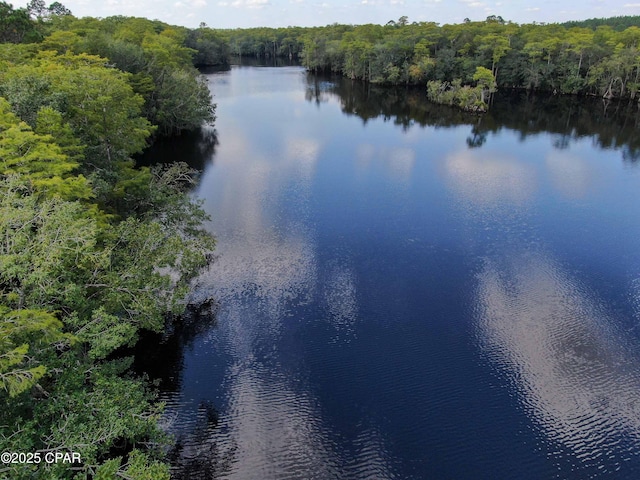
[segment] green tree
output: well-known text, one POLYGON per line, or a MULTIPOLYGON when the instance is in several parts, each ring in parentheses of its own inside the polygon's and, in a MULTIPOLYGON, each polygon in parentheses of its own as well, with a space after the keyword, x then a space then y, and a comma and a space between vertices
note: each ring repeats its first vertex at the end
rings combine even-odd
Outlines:
POLYGON ((476 38, 476 41, 479 45, 480 51, 484 51, 489 55, 491 62, 491 72, 494 77, 497 77, 498 70, 497 65, 499 61, 503 58, 510 49, 508 38, 498 34, 491 33, 476 38))
POLYGON ((103 169, 142 150, 154 129, 148 121, 141 116, 141 110, 144 100, 133 92, 126 75, 115 69, 105 68, 103 59, 85 54, 54 56, 44 54, 32 64, 15 66, 0 74, 4 81, 0 90, 9 101, 14 111, 23 119, 34 125, 39 109, 44 106, 49 106, 61 112, 65 121, 69 123, 74 132, 87 146, 87 153, 95 164, 103 169))
MULTIPOLYGON (((0 388, 10 397, 15 397, 35 387, 43 376, 47 373, 47 367, 39 361, 45 355, 43 351, 48 349, 53 350, 69 343, 74 338, 62 332, 62 323, 52 314, 43 310, 24 309, 20 310, 10 310, 0 304, 0 388)), ((5 395, 0 394, 0 399, 5 395)))
POLYGON ((491 71, 484 67, 477 67, 473 79, 477 84, 480 89, 481 93, 481 102, 486 104, 486 97, 487 93, 490 94, 496 92, 496 83, 495 78, 491 71))
MULTIPOLYGON (((58 196, 65 199, 89 199, 92 195, 90 186, 84 177, 75 173, 79 166, 78 159, 80 155, 79 146, 70 144, 68 152, 74 154, 74 158, 70 158, 59 145, 55 143, 51 135, 38 135, 25 123, 20 121, 10 110, 10 106, 6 100, 0 98, 0 164, 2 171, 0 178, 6 178, 11 175, 22 175, 36 190, 49 196, 58 196)), ((60 132, 69 133, 62 125, 58 125, 58 129, 51 126, 51 133, 60 132)), ((49 121, 56 122, 55 115, 44 111, 42 117, 45 123, 45 116, 49 114, 49 121)), ((69 138, 69 142, 75 141, 69 138)))
POLYGON ((425 79, 427 75, 433 68, 435 61, 430 57, 429 50, 429 45, 427 41, 423 39, 415 45, 414 49, 413 62, 409 69, 409 77, 414 82, 418 82, 425 79))
POLYGON ((159 125, 161 134, 173 134, 200 127, 204 123, 212 123, 215 117, 215 110, 212 104, 210 91, 205 79, 188 71, 180 70, 171 70, 159 79, 160 83, 157 87, 150 106, 151 110, 150 118, 155 124, 159 125))
POLYGON ((29 11, 24 8, 14 9, 12 5, 3 1, 0 4, 0 42, 5 42, 20 43, 24 41, 34 41, 40 38, 35 24, 30 19, 29 11))
POLYGON ((0 402, 0 451, 73 451, 81 453, 82 463, 73 470, 61 464, 2 466, 1 475, 14 479, 53 478, 98 478, 167 479, 170 473, 159 446, 168 442, 158 427, 159 408, 145 381, 131 375, 131 358, 122 358, 120 348, 135 344, 141 329, 161 330, 169 319, 183 312, 190 282, 210 261, 214 240, 201 226, 207 215, 188 197, 192 174, 184 164, 165 169, 135 169, 130 156, 143 148, 155 129, 141 114, 151 106, 171 117, 166 122, 177 130, 199 125, 202 118, 213 119, 208 90, 188 61, 192 51, 185 47, 186 30, 148 21, 73 19, 60 10, 60 17, 47 16, 40 1, 31 3, 40 26, 53 33, 41 44, 28 47, 0 46, 0 102, 0 402), (80 53, 90 47, 106 52, 135 72, 123 73, 107 58, 80 53), (113 458, 114 447, 124 447, 126 456, 113 458), (127 37, 140 40, 138 44, 128 43, 127 37), (161 102, 148 102, 153 96, 161 102))
POLYGON ((56 1, 50 4, 48 8, 49 17, 56 16, 71 16, 72 12, 65 6, 61 3, 56 1))

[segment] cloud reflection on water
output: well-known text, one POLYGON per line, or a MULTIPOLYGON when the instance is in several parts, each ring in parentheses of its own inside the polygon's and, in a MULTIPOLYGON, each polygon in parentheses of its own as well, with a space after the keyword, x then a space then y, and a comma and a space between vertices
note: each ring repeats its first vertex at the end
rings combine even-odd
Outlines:
POLYGON ((404 146, 400 147, 390 148, 386 146, 375 145, 370 143, 360 143, 355 148, 355 156, 359 174, 370 174, 370 170, 375 167, 377 162, 384 167, 385 171, 392 179, 401 184, 409 184, 416 160, 416 153, 413 148, 404 146))
POLYGON ((519 205, 531 200, 537 188, 537 177, 535 169, 513 157, 498 157, 482 151, 462 150, 449 155, 445 161, 445 173, 452 187, 466 199, 482 206, 491 206, 495 204, 513 203, 519 205))
POLYGON ((598 294, 582 286, 578 279, 545 253, 532 228, 538 196, 550 190, 570 199, 582 198, 592 193, 602 179, 594 174, 593 165, 567 150, 547 152, 539 162, 533 163, 477 150, 462 150, 445 157, 443 173, 450 188, 462 201, 460 213, 471 226, 475 222, 500 229, 499 234, 481 240, 474 236, 463 244, 482 259, 475 295, 475 314, 476 332, 481 352, 500 375, 509 391, 514 393, 526 414, 540 430, 542 443, 562 475, 594 468, 604 474, 623 468, 628 459, 640 455, 640 356, 632 338, 616 326, 622 323, 598 294))
POLYGON ((565 150, 553 150, 548 152, 545 158, 545 164, 550 174, 554 187, 565 196, 574 199, 579 199, 584 197, 591 192, 592 186, 594 179, 594 173, 589 166, 584 160, 565 150))
MULTIPOLYGON (((620 468, 631 457, 640 455, 640 369, 638 356, 623 333, 617 330, 612 315, 593 293, 581 287, 568 273, 543 254, 514 254, 499 261, 486 260, 478 279, 477 304, 477 333, 482 350, 497 369, 507 376, 525 410, 538 424, 551 442, 557 442, 570 451, 574 469, 596 466, 604 471, 620 468)), ((555 461, 562 463, 560 450, 550 447, 557 457, 555 461)))
POLYGON ((314 234, 299 218, 309 219, 308 205, 314 175, 321 148, 316 140, 291 134, 273 151, 259 152, 245 151, 247 143, 238 132, 230 132, 222 141, 215 178, 224 178, 224 183, 209 178, 202 181, 215 193, 206 195, 207 201, 215 202, 214 228, 220 232, 216 267, 200 283, 211 286, 213 295, 221 304, 218 335, 222 341, 218 343, 232 356, 225 375, 226 407, 221 411, 219 427, 213 433, 221 450, 231 456, 230 467, 223 478, 373 478, 393 478, 381 437, 364 432, 355 440, 354 449, 360 450, 355 458, 350 458, 334 446, 317 400, 305 379, 304 366, 285 367, 276 346, 286 329, 285 322, 296 322, 296 308, 315 300, 323 302, 326 307, 326 321, 336 331, 336 340, 349 338, 357 318, 357 296, 354 272, 335 262, 320 266, 316 257, 314 234), (317 276, 323 271, 329 279, 320 290, 317 276), (296 215, 287 215, 286 208, 296 209, 296 215), (221 160, 230 155, 232 165, 221 160))
POLYGON ((349 340, 354 333, 358 314, 358 310, 357 291, 355 281, 355 275, 352 269, 343 264, 337 263, 329 268, 328 277, 324 282, 324 298, 329 321, 336 331, 336 339, 340 339, 349 340))

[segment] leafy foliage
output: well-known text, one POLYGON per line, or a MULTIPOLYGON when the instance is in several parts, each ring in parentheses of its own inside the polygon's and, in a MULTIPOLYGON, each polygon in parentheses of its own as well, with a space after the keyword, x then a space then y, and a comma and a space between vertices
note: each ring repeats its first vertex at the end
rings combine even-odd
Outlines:
POLYGON ((339 72, 349 78, 384 84, 424 84, 431 81, 452 83, 457 78, 464 84, 470 84, 478 67, 490 69, 498 87, 532 89, 560 93, 636 99, 640 83, 640 28, 639 17, 616 17, 558 24, 515 24, 497 16, 490 16, 484 21, 440 26, 432 22, 409 22, 406 17, 381 25, 333 25, 312 28, 242 29, 220 32, 229 42, 231 54, 238 55, 298 57, 309 70, 339 72))
POLYGON ((455 80, 450 84, 447 82, 429 81, 427 87, 427 95, 430 101, 437 103, 456 106, 463 110, 471 112, 486 112, 488 108, 487 99, 488 94, 495 92, 495 77, 489 69, 482 67, 477 67, 473 79, 477 84, 475 87, 463 86, 459 79, 455 80))
MULTIPOLYGON (((193 173, 181 163, 162 169, 135 168, 131 156, 146 147, 154 132, 173 133, 214 120, 210 94, 190 62, 194 51, 185 45, 186 32, 143 19, 77 20, 58 3, 47 6, 40 0, 31 0, 27 11, 0 4, 0 32, 7 21, 14 34, 18 19, 46 36, 39 45, 0 45, 0 403, 0 451, 79 452, 83 461, 72 469, 62 463, 2 466, 0 476, 19 479, 48 478, 109 478, 156 479, 169 478, 168 466, 163 462, 162 446, 168 441, 157 424, 160 409, 145 379, 130 375, 131 359, 122 357, 122 348, 134 345, 142 328, 159 331, 183 312, 190 281, 209 264, 215 241, 201 226, 208 216, 187 196, 193 173)), ((4 40, 23 41, 28 37, 22 34, 4 40)))
MULTIPOLYGON (((70 157, 65 154, 65 150, 55 143, 51 135, 38 135, 25 123, 18 120, 10 110, 10 106, 6 100, 0 98, 0 164, 2 171, 0 178, 11 175, 20 174, 37 190, 48 195, 54 195, 67 199, 86 199, 92 196, 90 187, 86 179, 82 176, 76 176, 72 174, 80 166, 77 161, 79 145, 73 146, 74 138, 61 136, 63 141, 70 142, 67 151, 75 157, 70 157)), ((42 112, 41 127, 43 132, 48 130, 52 133, 70 134, 61 123, 60 116, 46 110, 42 112)), ((7 196, 3 202, 8 200, 7 196)))
POLYGON ((31 22, 28 9, 22 8, 14 9, 12 5, 3 1, 0 4, 0 42, 6 42, 19 43, 25 41, 31 41, 35 40, 39 37, 36 26, 31 22))
POLYGON ((141 18, 111 17, 103 20, 65 19, 54 23, 61 29, 53 31, 43 42, 44 48, 51 48, 61 55, 72 53, 98 56, 102 59, 102 66, 109 64, 130 75, 122 77, 142 99, 138 107, 144 116, 158 128, 151 130, 164 135, 172 135, 196 128, 203 124, 214 120, 214 109, 208 87, 193 65, 206 65, 226 63, 228 49, 225 38, 207 27, 191 30, 141 18))
POLYGON ((33 359, 42 355, 44 349, 51 348, 55 343, 59 345, 74 338, 62 332, 62 323, 49 312, 41 310, 26 309, 9 311, 6 307, 0 307, 0 387, 8 393, 10 397, 14 397, 34 387, 45 374, 47 370, 46 366, 37 362, 33 359))

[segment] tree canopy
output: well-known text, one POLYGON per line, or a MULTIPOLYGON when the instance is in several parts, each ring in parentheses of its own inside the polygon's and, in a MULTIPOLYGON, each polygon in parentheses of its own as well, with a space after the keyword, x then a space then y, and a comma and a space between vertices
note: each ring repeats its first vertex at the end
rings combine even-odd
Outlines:
POLYGON ((155 134, 174 134, 213 121, 214 107, 207 87, 191 63, 195 51, 184 44, 187 32, 144 19, 76 19, 62 4, 32 0, 24 10, 0 3, 0 89, 0 403, 0 450, 20 452, 79 452, 81 464, 7 464, 0 467, 0 477, 13 479, 90 478, 168 479, 163 447, 168 442, 157 421, 160 411, 148 382, 131 374, 132 359, 124 354, 144 330, 159 331, 184 312, 190 283, 209 262, 215 241, 201 226, 207 215, 188 195, 193 172, 180 162, 164 168, 136 168, 131 156, 143 150, 155 134))
POLYGON ((489 16, 486 20, 441 26, 433 22, 411 22, 405 17, 380 25, 331 25, 324 27, 255 28, 217 31, 221 37, 227 39, 231 55, 256 56, 286 56, 298 58, 310 71, 334 71, 353 79, 382 84, 425 84, 430 81, 449 82, 459 79, 464 84, 477 85, 473 78, 478 67, 489 69, 495 78, 497 87, 516 88, 563 93, 636 99, 640 75, 640 56, 639 45, 640 17, 634 16, 596 19, 560 24, 517 24, 496 16, 489 16))

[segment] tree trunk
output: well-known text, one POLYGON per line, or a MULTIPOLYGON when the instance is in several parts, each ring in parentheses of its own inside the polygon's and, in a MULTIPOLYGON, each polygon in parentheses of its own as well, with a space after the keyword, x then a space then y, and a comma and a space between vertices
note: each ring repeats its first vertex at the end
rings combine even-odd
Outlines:
POLYGON ((615 80, 616 79, 612 79, 609 84, 608 88, 604 94, 603 93, 603 98, 605 98, 609 99, 613 97, 612 92, 612 87, 615 80))
POLYGON ((580 75, 580 72, 581 66, 583 59, 583 53, 581 52, 579 59, 579 63, 577 73, 577 77, 581 76, 580 75))

